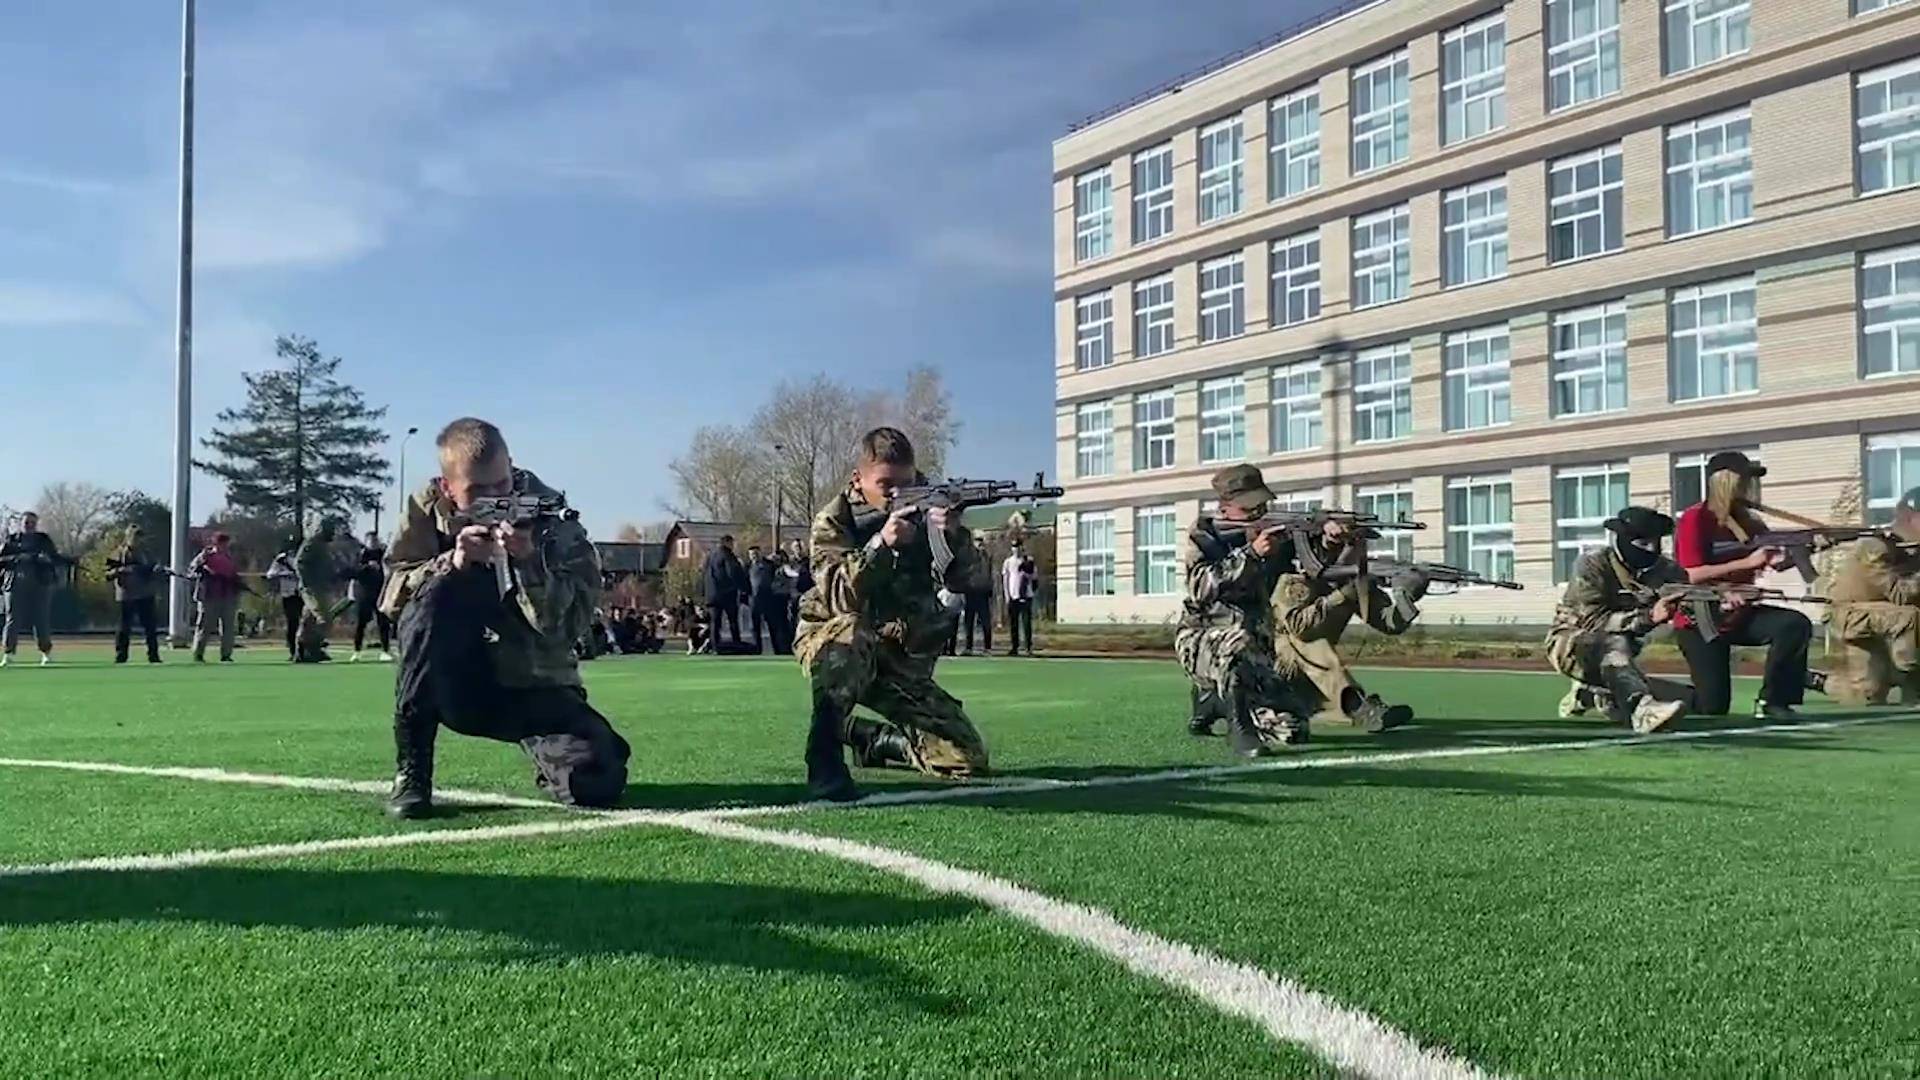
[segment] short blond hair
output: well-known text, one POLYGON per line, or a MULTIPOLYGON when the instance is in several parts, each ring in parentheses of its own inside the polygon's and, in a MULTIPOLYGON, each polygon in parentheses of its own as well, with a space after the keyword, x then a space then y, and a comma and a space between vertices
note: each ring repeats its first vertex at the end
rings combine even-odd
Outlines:
POLYGON ((463 417, 447 425, 435 439, 443 472, 457 469, 466 470, 498 459, 507 453, 507 445, 500 430, 490 422, 472 417, 463 417))

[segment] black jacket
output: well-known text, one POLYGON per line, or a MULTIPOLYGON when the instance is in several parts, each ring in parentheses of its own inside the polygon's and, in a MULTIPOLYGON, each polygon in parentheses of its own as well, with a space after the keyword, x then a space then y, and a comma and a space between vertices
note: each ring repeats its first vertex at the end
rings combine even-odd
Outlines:
POLYGON ((707 558, 703 571, 703 582, 705 599, 708 606, 721 606, 738 603, 745 576, 745 572, 738 557, 730 550, 717 547, 707 558))

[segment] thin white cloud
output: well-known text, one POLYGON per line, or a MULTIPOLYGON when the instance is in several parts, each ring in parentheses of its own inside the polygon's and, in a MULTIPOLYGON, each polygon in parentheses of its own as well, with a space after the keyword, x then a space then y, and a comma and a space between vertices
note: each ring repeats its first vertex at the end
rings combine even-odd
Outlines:
POLYGON ((33 327, 80 325, 128 325, 142 322, 142 313, 134 304, 121 295, 86 285, 67 285, 38 281, 0 280, 0 326, 33 327))
POLYGON ((117 195, 124 191, 124 185, 100 179, 55 174, 12 165, 0 164, 0 185, 24 187, 73 196, 95 197, 117 195))

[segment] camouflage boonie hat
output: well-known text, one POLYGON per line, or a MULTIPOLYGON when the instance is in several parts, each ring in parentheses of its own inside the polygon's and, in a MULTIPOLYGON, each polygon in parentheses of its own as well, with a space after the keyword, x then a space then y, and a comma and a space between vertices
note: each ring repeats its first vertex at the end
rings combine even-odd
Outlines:
POLYGON ((1211 486, 1220 503, 1224 505, 1234 505, 1246 510, 1257 510, 1271 503, 1276 497, 1264 482, 1263 475, 1257 467, 1246 464, 1239 464, 1222 469, 1214 475, 1211 486))

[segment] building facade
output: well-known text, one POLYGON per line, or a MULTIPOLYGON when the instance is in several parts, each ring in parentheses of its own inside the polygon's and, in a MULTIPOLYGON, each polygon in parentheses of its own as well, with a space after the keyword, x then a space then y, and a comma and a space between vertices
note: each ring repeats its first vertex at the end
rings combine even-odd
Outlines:
POLYGON ((1287 502, 1419 517, 1429 529, 1375 545, 1520 581, 1525 592, 1473 588, 1426 604, 1430 620, 1545 623, 1573 558, 1603 537, 1599 522, 1628 502, 1673 509, 1698 501, 1706 455, 1743 448, 1769 466, 1765 503, 1831 522, 1883 521, 1901 490, 1920 485, 1920 0, 1377 0, 1181 86, 1080 126, 1055 144, 1056 434, 1062 484, 1058 584, 1065 621, 1161 621, 1179 612, 1181 541, 1223 463, 1253 461, 1287 502))

